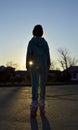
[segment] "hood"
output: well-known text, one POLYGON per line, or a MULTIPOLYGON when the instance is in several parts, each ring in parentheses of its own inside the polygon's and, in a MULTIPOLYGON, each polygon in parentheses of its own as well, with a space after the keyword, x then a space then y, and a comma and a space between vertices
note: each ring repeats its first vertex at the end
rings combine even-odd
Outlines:
POLYGON ((33 37, 31 40, 35 45, 40 47, 44 45, 45 41, 45 39, 40 37, 33 37))

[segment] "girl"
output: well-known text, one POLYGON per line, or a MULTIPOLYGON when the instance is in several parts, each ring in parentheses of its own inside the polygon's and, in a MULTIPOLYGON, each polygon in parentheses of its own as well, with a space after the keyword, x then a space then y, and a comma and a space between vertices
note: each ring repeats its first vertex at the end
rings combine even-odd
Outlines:
POLYGON ((45 114, 45 102, 46 86, 46 80, 49 68, 50 68, 50 57, 48 44, 46 40, 42 37, 43 35, 43 29, 41 25, 36 25, 33 30, 32 32, 33 36, 29 42, 27 50, 26 62, 26 66, 27 70, 31 72, 32 82, 32 99, 31 110, 31 114, 32 116, 36 116, 37 115, 38 105, 38 86, 40 86, 40 101, 39 103, 40 113, 45 114))

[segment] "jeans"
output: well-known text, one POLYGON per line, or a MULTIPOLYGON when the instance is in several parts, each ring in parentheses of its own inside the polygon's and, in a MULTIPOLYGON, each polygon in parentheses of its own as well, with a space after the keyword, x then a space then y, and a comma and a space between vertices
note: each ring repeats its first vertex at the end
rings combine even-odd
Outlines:
POLYGON ((40 87, 40 99, 41 99, 45 100, 46 88, 46 82, 48 70, 46 66, 42 65, 44 66, 40 65, 42 66, 37 66, 33 67, 31 74, 32 76, 32 100, 35 101, 33 100, 38 100, 38 87, 40 87))

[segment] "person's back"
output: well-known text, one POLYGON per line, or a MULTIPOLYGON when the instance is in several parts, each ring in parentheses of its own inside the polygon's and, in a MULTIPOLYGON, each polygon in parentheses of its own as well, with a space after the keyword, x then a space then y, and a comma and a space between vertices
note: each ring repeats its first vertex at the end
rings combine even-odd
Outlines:
POLYGON ((28 64, 30 60, 34 63, 32 64, 36 66, 43 65, 49 68, 50 64, 49 50, 48 45, 44 38, 38 37, 34 37, 30 40, 28 48, 29 52, 28 55, 27 62, 28 64))

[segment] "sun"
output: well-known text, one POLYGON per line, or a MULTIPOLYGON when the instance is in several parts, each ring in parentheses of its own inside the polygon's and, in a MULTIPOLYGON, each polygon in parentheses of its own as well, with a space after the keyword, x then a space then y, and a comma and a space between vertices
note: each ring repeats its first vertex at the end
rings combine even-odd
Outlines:
POLYGON ((29 65, 32 66, 33 64, 33 62, 31 61, 29 61, 29 65))

